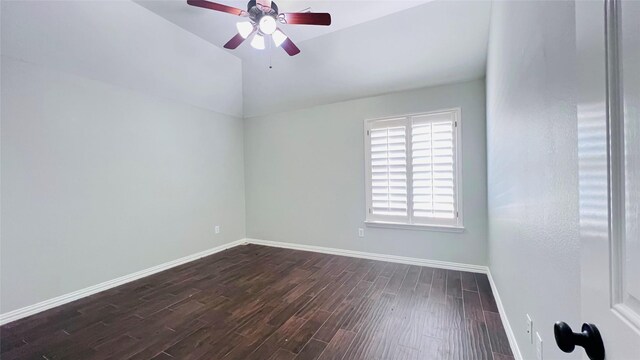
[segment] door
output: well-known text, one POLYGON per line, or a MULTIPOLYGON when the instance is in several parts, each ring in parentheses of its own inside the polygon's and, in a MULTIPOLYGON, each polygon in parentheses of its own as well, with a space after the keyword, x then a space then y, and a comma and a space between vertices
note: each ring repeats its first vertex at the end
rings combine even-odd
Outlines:
MULTIPOLYGON (((578 64, 578 136, 579 160, 582 297, 582 313, 584 321, 595 324, 602 336, 607 360, 640 360, 640 118, 640 1, 599 0, 601 1, 576 1, 576 29, 578 64)), ((576 332, 580 324, 571 324, 576 332)))

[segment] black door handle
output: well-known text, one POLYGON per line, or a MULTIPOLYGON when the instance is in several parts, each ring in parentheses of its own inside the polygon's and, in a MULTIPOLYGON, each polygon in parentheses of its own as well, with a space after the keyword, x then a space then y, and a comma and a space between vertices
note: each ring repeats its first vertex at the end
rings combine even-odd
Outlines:
POLYGON ((595 325, 587 323, 582 324, 582 332, 578 333, 574 333, 569 325, 564 322, 557 321, 554 326, 554 332, 556 343, 561 350, 567 353, 571 353, 575 348, 575 346, 583 347, 590 360, 605 360, 605 351, 602 339, 599 331, 595 325))

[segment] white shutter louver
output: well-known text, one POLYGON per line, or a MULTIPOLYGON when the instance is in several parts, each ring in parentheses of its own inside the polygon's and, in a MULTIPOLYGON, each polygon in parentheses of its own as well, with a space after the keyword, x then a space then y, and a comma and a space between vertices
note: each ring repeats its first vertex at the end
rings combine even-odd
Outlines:
POLYGON ((396 120, 385 122, 384 126, 372 128, 369 135, 370 143, 370 163, 371 175, 370 179, 371 199, 370 213, 375 216, 388 217, 406 217, 408 212, 407 205, 407 162, 406 125, 396 120))
POLYGON ((445 111, 388 119, 370 120, 366 122, 366 132, 368 140, 365 144, 367 163, 367 221, 415 225, 425 225, 462 227, 458 203, 460 196, 459 191, 457 142, 458 134, 459 109, 445 111))
POLYGON ((428 222, 455 223, 456 214, 455 201, 456 196, 455 179, 455 120, 450 113, 419 116, 412 119, 412 138, 411 145, 412 159, 413 213, 414 223, 428 222))

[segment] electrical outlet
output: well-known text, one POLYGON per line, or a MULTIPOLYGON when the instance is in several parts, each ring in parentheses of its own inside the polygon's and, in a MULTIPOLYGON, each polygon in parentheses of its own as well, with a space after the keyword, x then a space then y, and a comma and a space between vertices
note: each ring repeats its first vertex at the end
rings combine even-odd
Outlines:
POLYGON ((533 331, 533 322, 529 314, 526 314, 526 332, 528 337, 531 344, 533 344, 534 340, 533 331))
POLYGON ((537 360, 543 360, 543 343, 540 335, 537 331, 536 334, 536 354, 537 360))
POLYGON ((219 234, 221 230, 220 231, 220 227, 221 226, 217 225, 215 227, 215 234, 219 234))
POLYGON ((362 228, 358 228, 358 236, 360 237, 364 237, 364 229, 362 228))

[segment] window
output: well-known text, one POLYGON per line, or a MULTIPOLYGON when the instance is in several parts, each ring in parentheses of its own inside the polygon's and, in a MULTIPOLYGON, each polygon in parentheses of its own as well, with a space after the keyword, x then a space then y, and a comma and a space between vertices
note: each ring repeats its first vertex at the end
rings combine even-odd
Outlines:
POLYGON ((453 109, 421 114, 365 121, 366 192, 367 202, 367 224, 438 227, 456 229, 462 227, 460 172, 460 152, 458 139, 460 138, 460 109, 453 109))

